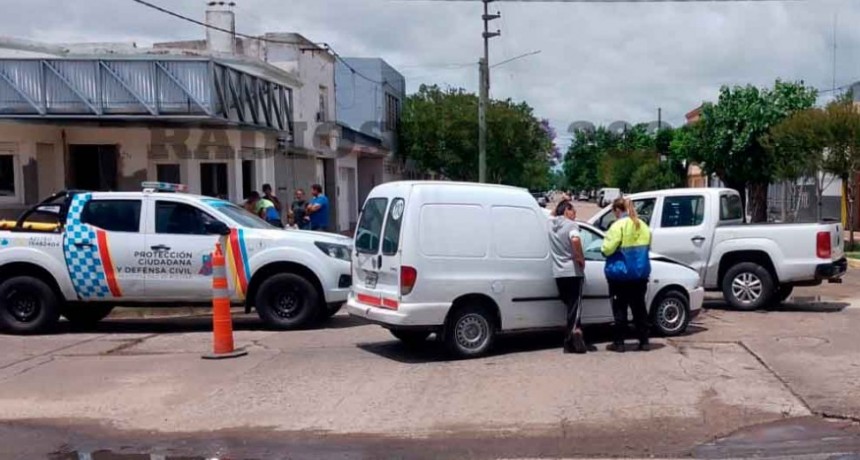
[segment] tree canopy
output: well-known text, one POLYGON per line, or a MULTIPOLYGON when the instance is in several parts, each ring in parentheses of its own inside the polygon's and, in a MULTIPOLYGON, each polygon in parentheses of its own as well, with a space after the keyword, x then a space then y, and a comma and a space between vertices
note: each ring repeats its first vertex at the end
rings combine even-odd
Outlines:
POLYGON ((761 89, 751 85, 722 88, 717 103, 703 103, 700 119, 673 143, 673 147, 679 155, 699 163, 706 173, 718 175, 729 187, 745 192, 750 187, 749 213, 755 223, 767 220, 767 185, 777 177, 776 163, 773 151, 764 148, 762 140, 771 128, 795 113, 813 107, 817 97, 817 90, 800 82, 784 82, 777 80, 773 88, 761 89))
MULTIPOLYGON (((418 92, 407 97, 404 104, 400 127, 400 151, 408 158, 414 160, 421 169, 435 172, 453 180, 474 181, 478 180, 478 126, 477 122, 478 96, 463 89, 442 89, 437 86, 422 85, 418 92)), ((525 102, 517 103, 509 100, 491 100, 487 113, 488 136, 487 149, 487 176, 489 181, 542 190, 551 183, 550 166, 557 154, 553 142, 555 134, 546 121, 535 117, 533 109, 525 102)))

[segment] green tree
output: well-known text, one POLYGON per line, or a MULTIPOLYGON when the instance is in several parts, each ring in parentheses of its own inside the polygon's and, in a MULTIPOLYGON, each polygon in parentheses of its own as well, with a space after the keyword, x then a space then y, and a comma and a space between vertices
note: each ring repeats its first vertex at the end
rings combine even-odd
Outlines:
MULTIPOLYGON (((400 148, 405 157, 414 160, 420 169, 435 172, 453 180, 476 181, 478 176, 477 96, 462 89, 442 89, 437 86, 422 85, 418 92, 407 97, 404 103, 400 126, 400 148)), ((531 107, 524 103, 515 103, 510 100, 493 100, 488 109, 487 171, 489 181, 537 189, 548 187, 550 180, 550 162, 554 153, 553 134, 545 122, 536 118, 531 107)))
POLYGON ((772 89, 760 89, 750 85, 744 87, 722 88, 717 102, 703 104, 701 118, 689 132, 690 137, 685 137, 679 146, 688 155, 687 159, 698 162, 706 173, 718 175, 728 186, 737 190, 744 196, 749 188, 749 201, 746 205, 753 222, 761 222, 767 220, 767 192, 769 183, 776 177, 774 157, 762 146, 761 139, 770 129, 793 113, 811 108, 815 102, 817 95, 816 90, 803 84, 777 81, 772 89))
MULTIPOLYGON (((821 220, 821 211, 823 190, 827 185, 821 173, 826 170, 825 163, 825 153, 828 141, 826 114, 822 109, 814 108, 793 114, 770 129, 769 133, 762 137, 762 144, 774 160, 774 177, 784 181, 788 184, 790 189, 795 189, 799 179, 814 178, 816 187, 817 219, 821 220)), ((793 209, 796 219, 796 214, 799 209, 793 209)))

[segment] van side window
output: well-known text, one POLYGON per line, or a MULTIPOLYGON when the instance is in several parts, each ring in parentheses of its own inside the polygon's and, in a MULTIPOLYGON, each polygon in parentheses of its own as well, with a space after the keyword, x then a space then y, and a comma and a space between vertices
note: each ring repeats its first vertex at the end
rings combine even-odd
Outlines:
POLYGON ((388 217, 386 221, 384 235, 382 243, 382 250, 383 254, 388 256, 395 255, 399 249, 400 234, 403 220, 403 216, 405 208, 405 201, 401 198, 397 198, 393 200, 389 210, 388 217))
POLYGON ((720 221, 731 220, 739 220, 743 218, 743 209, 740 196, 732 194, 720 195, 720 221))
POLYGON ((581 227, 580 236, 584 254, 586 260, 597 261, 604 261, 605 257, 602 252, 603 237, 585 227, 581 227))
POLYGON ((703 196, 674 196, 672 197, 665 197, 663 210, 662 212, 661 227, 665 228, 698 226, 704 221, 704 203, 705 201, 703 196))
POLYGON ((493 228, 492 239, 497 254, 500 258, 519 259, 543 259, 549 254, 547 232, 544 216, 539 218, 532 209, 528 208, 501 206, 495 206, 491 209, 493 228))
POLYGON ((488 236, 490 229, 489 217, 484 208, 479 205, 457 204, 428 204, 421 208, 419 239, 420 250, 423 254, 430 257, 441 257, 461 259, 466 258, 482 258, 486 256, 489 240, 488 236))
POLYGON ((355 247, 358 252, 369 254, 377 254, 379 250, 381 233, 385 212, 388 202, 387 198, 372 198, 366 202, 357 229, 355 247))

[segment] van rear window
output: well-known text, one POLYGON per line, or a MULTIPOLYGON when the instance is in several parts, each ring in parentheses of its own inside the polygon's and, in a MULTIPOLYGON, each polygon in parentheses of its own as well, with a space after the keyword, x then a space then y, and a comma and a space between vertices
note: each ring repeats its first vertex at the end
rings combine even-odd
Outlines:
POLYGON ((388 202, 387 198, 371 198, 365 204, 358 226, 355 239, 355 247, 358 252, 372 254, 377 254, 380 246, 380 238, 386 209, 388 202))
POLYGON ((399 248, 400 235, 405 207, 405 201, 401 198, 397 198, 393 200, 388 213, 388 217, 386 221, 384 235, 382 245, 382 250, 383 254, 389 256, 394 255, 398 252, 399 248))

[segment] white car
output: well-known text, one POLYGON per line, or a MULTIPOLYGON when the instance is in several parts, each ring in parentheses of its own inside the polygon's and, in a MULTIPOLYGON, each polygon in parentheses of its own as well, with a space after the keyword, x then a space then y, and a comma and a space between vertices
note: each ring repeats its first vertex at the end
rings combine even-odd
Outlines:
MULTIPOLYGON (((534 329, 561 328, 565 323, 565 307, 559 298, 550 262, 547 216, 526 190, 505 186, 436 182, 398 182, 379 185, 368 196, 358 227, 353 260, 353 288, 346 306, 349 314, 381 325, 405 342, 423 341, 432 333, 441 334, 450 350, 457 356, 472 357, 488 353, 498 333, 534 329)), ((704 295, 697 272, 684 265, 659 256, 652 256, 652 277, 646 297, 655 332, 669 336, 683 333, 694 315, 700 310, 704 295)), ((602 231, 582 223, 582 236, 587 258, 583 305, 583 323, 588 324, 613 322, 607 283, 603 274, 604 258, 600 252, 603 236, 602 231)))
POLYGON ((16 333, 40 332, 53 326, 61 314, 74 323, 93 323, 106 317, 115 306, 212 305, 212 253, 219 239, 226 259, 231 303, 256 309, 263 322, 276 329, 294 329, 336 313, 346 299, 351 285, 350 266, 351 239, 326 233, 279 230, 236 205, 222 200, 183 193, 161 193, 157 190, 183 190, 179 187, 160 183, 143 192, 61 192, 25 213, 9 230, 0 231, 0 330, 16 333), (46 218, 55 224, 28 223, 46 218))

